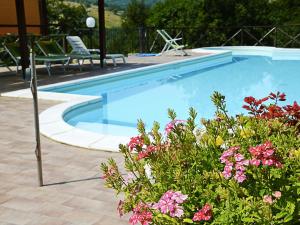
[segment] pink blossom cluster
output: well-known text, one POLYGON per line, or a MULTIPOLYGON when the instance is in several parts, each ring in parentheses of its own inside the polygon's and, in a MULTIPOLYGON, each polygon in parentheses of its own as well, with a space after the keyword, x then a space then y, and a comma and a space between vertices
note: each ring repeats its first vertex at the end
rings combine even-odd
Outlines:
POLYGON ((235 171, 234 179, 239 183, 241 183, 245 180, 246 180, 245 170, 246 170, 245 166, 249 165, 249 160, 245 160, 243 155, 236 152, 241 148, 238 146, 234 146, 223 152, 222 156, 220 157, 220 161, 225 164, 224 170, 222 173, 225 178, 228 179, 232 177, 232 173, 235 171))
POLYGON ((144 141, 142 137, 140 136, 135 136, 137 137, 132 137, 129 142, 128 145, 129 149, 132 151, 137 149, 138 148, 142 148, 144 144, 144 141))
POLYGON ((266 142, 260 145, 254 147, 250 147, 249 150, 253 158, 250 160, 250 164, 258 167, 260 165, 270 166, 274 166, 278 168, 281 168, 282 166, 281 162, 274 156, 275 150, 275 149, 270 141, 266 141, 266 142))
POLYGON ((168 214, 172 217, 177 217, 179 218, 184 214, 183 207, 178 204, 182 204, 188 197, 188 195, 185 195, 178 191, 176 192, 169 190, 162 196, 158 203, 156 203, 153 205, 153 209, 159 210, 161 213, 165 214, 170 213, 168 214))
POLYGON ((193 219, 191 220, 196 221, 207 221, 211 219, 212 215, 212 208, 207 202, 202 208, 202 209, 195 213, 193 219))
POLYGON ((141 202, 133 209, 133 214, 129 219, 129 223, 132 225, 134 225, 140 222, 142 225, 146 225, 151 224, 153 216, 152 213, 149 209, 148 205, 145 204, 141 202))
POLYGON ((184 120, 174 120, 170 122, 166 125, 165 130, 165 131, 167 135, 173 130, 175 126, 179 124, 183 124, 187 122, 184 120))
POLYGON ((281 197, 281 192, 279 191, 275 191, 272 195, 271 197, 271 195, 267 195, 263 196, 263 202, 264 202, 271 205, 272 203, 273 205, 274 200, 282 198, 281 197), (275 199, 272 198, 274 197, 275 199))

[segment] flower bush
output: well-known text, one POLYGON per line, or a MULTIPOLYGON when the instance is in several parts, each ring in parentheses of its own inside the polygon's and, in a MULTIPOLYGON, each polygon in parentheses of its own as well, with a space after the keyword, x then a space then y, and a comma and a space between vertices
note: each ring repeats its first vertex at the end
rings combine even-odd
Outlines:
POLYGON ((215 119, 201 119, 201 126, 196 125, 197 114, 194 109, 190 109, 190 117, 186 120, 177 120, 175 111, 169 110, 170 123, 166 125, 165 131, 161 134, 159 124, 155 122, 151 131, 147 134, 143 122, 139 121, 138 128, 140 135, 131 139, 128 145, 120 145, 120 150, 124 157, 124 169, 119 168, 113 159, 109 159, 108 163, 101 166, 107 186, 116 190, 118 194, 122 193, 123 199, 119 204, 118 208, 120 215, 131 213, 129 224, 155 225, 166 224, 263 224, 300 224, 300 108, 296 101, 293 105, 279 106, 279 102, 285 101, 285 95, 281 93, 272 93, 264 99, 256 99, 252 97, 246 97, 244 107, 250 115, 243 115, 229 116, 226 107, 225 97, 216 92, 211 97, 216 107, 215 119))

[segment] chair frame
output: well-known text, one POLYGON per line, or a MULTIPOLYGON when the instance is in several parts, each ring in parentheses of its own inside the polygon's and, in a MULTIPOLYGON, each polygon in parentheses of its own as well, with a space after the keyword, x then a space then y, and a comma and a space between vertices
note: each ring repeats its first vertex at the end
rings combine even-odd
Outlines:
POLYGON ((188 54, 182 49, 186 46, 185 45, 181 45, 177 43, 183 39, 181 38, 173 38, 164 30, 157 30, 158 34, 164 39, 165 43, 165 44, 160 54, 163 54, 168 52, 175 51, 176 53, 180 53, 180 55, 184 56, 188 54))
MULTIPOLYGON (((70 55, 72 58, 72 54, 78 55, 77 54, 89 57, 92 65, 93 63, 93 59, 100 59, 100 50, 98 49, 88 49, 85 45, 82 40, 79 36, 67 36, 67 40, 72 47, 72 51, 70 55), (96 53, 97 54, 92 54, 92 53, 96 53)), ((106 54, 106 56, 104 60, 105 63, 107 63, 107 60, 112 60, 114 66, 118 65, 117 64, 117 60, 118 58, 122 59, 122 60, 125 65, 126 61, 125 56, 122 54, 106 54)))

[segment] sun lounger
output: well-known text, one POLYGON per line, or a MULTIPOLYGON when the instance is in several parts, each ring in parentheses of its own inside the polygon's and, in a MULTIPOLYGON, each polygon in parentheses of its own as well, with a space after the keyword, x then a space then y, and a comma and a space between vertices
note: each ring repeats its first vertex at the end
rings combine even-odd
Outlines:
MULTIPOLYGON (((76 36, 67 36, 67 40, 70 45, 71 45, 72 49, 71 56, 72 54, 77 55, 81 55, 85 57, 89 57, 92 60, 100 60, 100 50, 98 49, 88 49, 83 42, 80 37, 76 36)), ((112 60, 112 61, 115 67, 117 63, 117 59, 120 59, 124 62, 122 63, 126 63, 125 56, 122 54, 106 54, 105 58, 105 62, 108 60, 112 60)))
MULTIPOLYGON (((70 58, 70 57, 63 55, 54 55, 50 56, 35 56, 35 60, 43 62, 45 65, 49 76, 51 76, 51 64, 54 63, 61 62, 63 66, 63 67, 65 71, 65 64, 69 62, 70 58)), ((17 69, 16 73, 18 74, 19 70, 20 63, 21 59, 21 55, 20 51, 19 44, 15 42, 11 43, 4 43, 3 45, 5 49, 8 53, 14 62, 15 62, 17 69)))

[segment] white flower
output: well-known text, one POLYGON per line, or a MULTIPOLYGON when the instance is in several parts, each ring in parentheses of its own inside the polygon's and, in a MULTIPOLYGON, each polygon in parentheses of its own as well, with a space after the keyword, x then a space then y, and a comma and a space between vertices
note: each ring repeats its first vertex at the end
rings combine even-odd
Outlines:
POLYGON ((146 176, 149 180, 151 184, 154 184, 155 183, 155 179, 153 178, 152 173, 151 166, 148 164, 147 163, 144 167, 145 172, 146 176))

